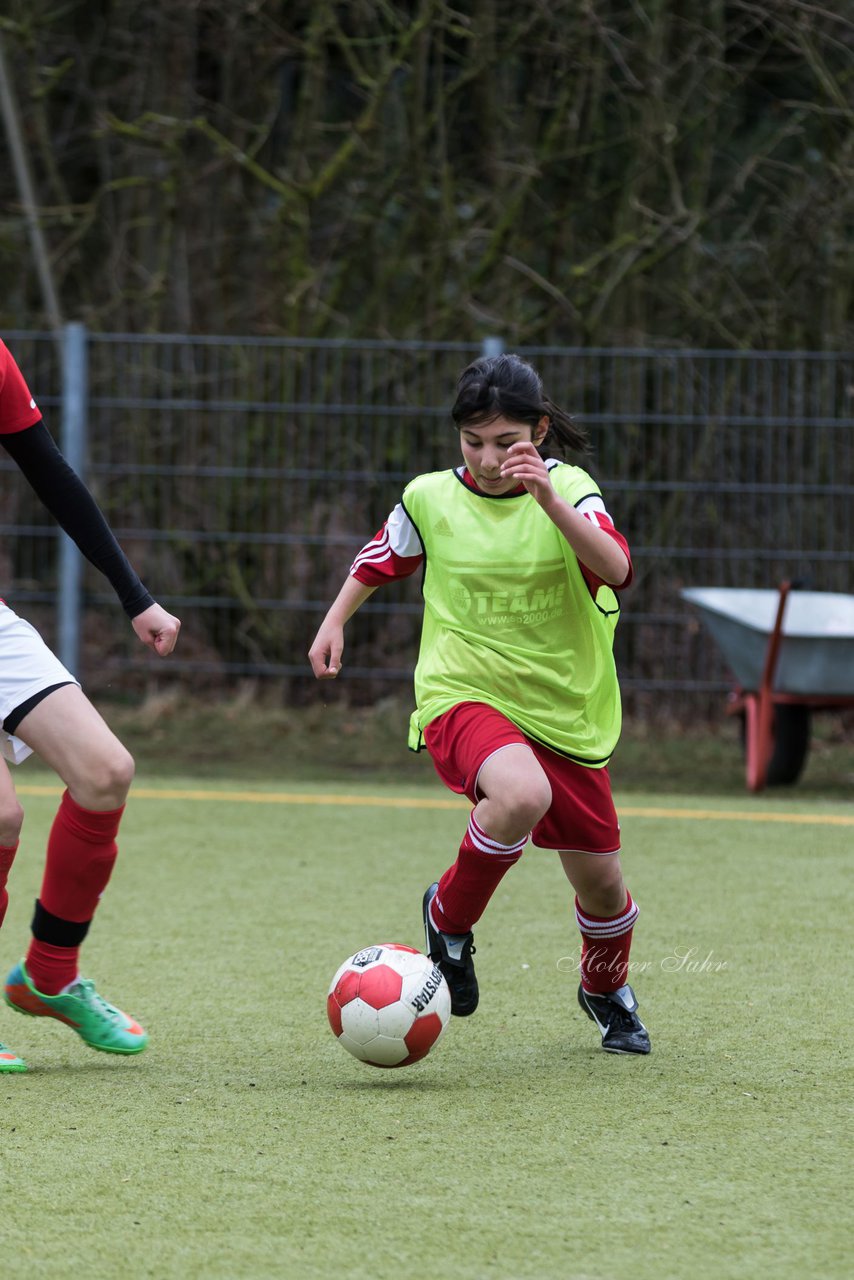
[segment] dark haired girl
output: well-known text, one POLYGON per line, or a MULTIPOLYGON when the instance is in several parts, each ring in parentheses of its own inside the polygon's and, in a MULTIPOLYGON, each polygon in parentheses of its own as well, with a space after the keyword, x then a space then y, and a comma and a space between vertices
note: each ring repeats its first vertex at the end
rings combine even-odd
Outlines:
POLYGON ((344 625, 380 584, 423 570, 424 621, 415 679, 416 709, 412 716, 410 747, 426 747, 444 784, 469 798, 473 808, 456 860, 423 896, 426 949, 448 980, 455 1015, 469 1016, 479 1004, 472 930, 505 874, 521 856, 529 838, 536 847, 556 850, 575 893, 575 916, 582 936, 580 1006, 598 1025, 604 1049, 618 1054, 648 1053, 651 1045, 627 979, 632 930, 639 910, 622 882, 620 840, 607 766, 621 727, 620 695, 611 644, 620 606, 615 593, 630 583, 632 571, 628 546, 606 511, 599 488, 583 469, 547 456, 551 444, 583 453, 587 439, 568 414, 546 397, 537 370, 515 354, 477 359, 461 373, 452 417, 459 431, 464 466, 415 477, 375 538, 362 549, 312 643, 309 658, 316 678, 334 678, 340 672, 344 625))

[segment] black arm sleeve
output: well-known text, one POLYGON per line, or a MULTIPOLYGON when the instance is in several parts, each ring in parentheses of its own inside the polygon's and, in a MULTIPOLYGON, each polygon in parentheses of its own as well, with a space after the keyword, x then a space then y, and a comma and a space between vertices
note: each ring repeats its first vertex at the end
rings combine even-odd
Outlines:
POLYGON ((15 462, 49 512, 77 545, 84 556, 108 579, 128 616, 134 618, 155 602, 131 566, 92 495, 58 449, 45 425, 41 421, 19 432, 0 435, 0 442, 15 462))

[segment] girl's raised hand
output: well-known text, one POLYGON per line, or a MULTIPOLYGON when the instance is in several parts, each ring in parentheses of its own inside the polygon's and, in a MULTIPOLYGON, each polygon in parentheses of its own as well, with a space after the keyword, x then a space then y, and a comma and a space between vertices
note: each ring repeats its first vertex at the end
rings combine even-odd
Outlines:
POLYGON ((525 441, 518 441, 510 446, 501 468, 502 477, 511 477, 522 484, 541 505, 545 504, 554 494, 547 467, 533 443, 525 441))

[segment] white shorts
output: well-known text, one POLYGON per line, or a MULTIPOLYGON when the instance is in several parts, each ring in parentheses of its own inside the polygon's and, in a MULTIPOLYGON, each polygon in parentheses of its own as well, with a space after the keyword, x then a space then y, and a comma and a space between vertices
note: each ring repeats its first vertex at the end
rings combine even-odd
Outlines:
POLYGON ((2 730, 3 719, 30 698, 53 685, 64 683, 79 684, 44 642, 36 629, 6 605, 0 601, 0 755, 12 763, 19 764, 32 752, 19 738, 2 730))

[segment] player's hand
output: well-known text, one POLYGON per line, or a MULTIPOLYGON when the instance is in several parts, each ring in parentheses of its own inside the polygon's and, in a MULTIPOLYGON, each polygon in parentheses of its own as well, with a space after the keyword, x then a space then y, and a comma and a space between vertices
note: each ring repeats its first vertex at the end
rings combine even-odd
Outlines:
POLYGON ((554 496, 554 492, 546 465, 533 443, 525 441, 518 441, 510 446, 500 472, 503 477, 511 477, 522 484, 542 506, 554 496))
POLYGON ((142 643, 156 652, 159 656, 164 657, 171 653, 175 647, 181 625, 180 620, 169 613, 155 602, 132 620, 133 629, 142 643))
POLYGON ((324 623, 318 632, 308 654, 313 673, 317 679, 335 679, 339 673, 342 665, 341 659, 344 645, 343 626, 324 623))

